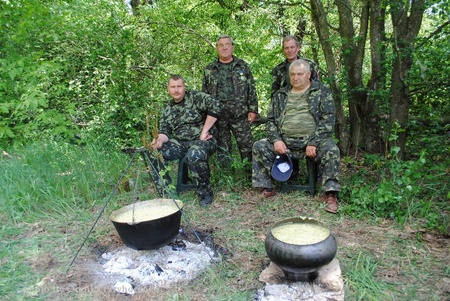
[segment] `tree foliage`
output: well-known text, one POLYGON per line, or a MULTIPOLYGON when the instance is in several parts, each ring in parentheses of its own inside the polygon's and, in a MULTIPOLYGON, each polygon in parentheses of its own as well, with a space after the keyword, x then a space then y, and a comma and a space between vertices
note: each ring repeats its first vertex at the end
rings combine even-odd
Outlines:
POLYGON ((434 3, 422 0, 407 2, 390 0, 338 1, 313 0, 309 2, 281 1, 195 1, 189 0, 167 1, 133 1, 133 11, 121 1, 104 0, 91 2, 80 1, 2 0, 0 4, 0 24, 2 32, 0 39, 0 144, 23 144, 49 136, 82 141, 97 139, 109 140, 114 146, 139 144, 146 126, 146 115, 155 121, 161 103, 167 99, 166 82, 170 74, 177 73, 185 76, 189 88, 201 88, 203 67, 216 58, 214 44, 218 34, 227 33, 234 37, 236 45, 235 54, 249 62, 255 76, 262 115, 266 112, 271 83, 270 70, 283 59, 280 43, 285 34, 297 35, 302 43, 302 55, 314 59, 319 65, 322 80, 332 87, 338 109, 337 137, 344 152, 362 150, 375 153, 383 153, 390 134, 390 127, 400 113, 405 136, 411 128, 410 115, 437 121, 448 115, 448 64, 442 64, 449 51, 449 1, 434 3), (404 95, 396 96, 395 74, 400 75, 404 95), (407 44, 399 43, 400 32, 404 34, 407 44), (411 27, 399 28, 406 20, 411 27), (419 19, 408 19, 414 12, 419 19), (397 106, 402 101, 408 106, 397 106))

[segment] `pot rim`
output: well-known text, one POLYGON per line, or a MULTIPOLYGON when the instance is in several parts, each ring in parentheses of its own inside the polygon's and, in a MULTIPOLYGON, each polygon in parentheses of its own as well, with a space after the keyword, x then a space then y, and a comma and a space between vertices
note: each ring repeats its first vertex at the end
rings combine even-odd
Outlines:
POLYGON ((172 215, 177 213, 183 209, 184 203, 180 200, 174 199, 158 198, 156 199, 148 200, 136 202, 122 207, 112 212, 110 216, 110 220, 114 223, 132 225, 136 225, 140 223, 150 222, 158 220, 172 215), (173 212, 169 214, 155 218, 152 218, 137 222, 130 223, 117 221, 117 216, 131 210, 138 210, 142 208, 150 206, 155 208, 160 205, 168 204, 173 203, 176 205, 177 209, 174 208, 173 212))
POLYGON ((293 217, 284 219, 276 222, 271 226, 268 233, 277 241, 283 244, 285 244, 291 246, 313 246, 321 243, 326 240, 331 236, 333 236, 330 227, 323 222, 315 218, 298 216, 297 217, 293 217), (277 227, 281 225, 289 223, 290 222, 297 221, 299 220, 312 222, 328 230, 328 234, 326 238, 316 243, 312 244, 307 244, 301 245, 288 243, 284 241, 280 240, 273 235, 272 230, 277 227))

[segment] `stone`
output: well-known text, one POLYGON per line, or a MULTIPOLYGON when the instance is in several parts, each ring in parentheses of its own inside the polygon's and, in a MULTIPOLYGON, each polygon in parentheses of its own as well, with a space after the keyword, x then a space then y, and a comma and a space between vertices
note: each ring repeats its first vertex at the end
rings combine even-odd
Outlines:
POLYGON ((317 279, 316 277, 316 282, 320 285, 327 290, 332 291, 340 291, 344 289, 344 284, 338 259, 334 259, 331 263, 319 269, 317 279))
POLYGON ((281 301, 292 301, 296 300, 307 301, 344 301, 344 285, 339 262, 336 258, 333 261, 319 269, 317 278, 312 282, 296 282, 285 278, 282 270, 272 262, 269 265, 260 275, 259 280, 266 283, 265 287, 257 292, 256 301, 270 301, 274 300, 281 301))
POLYGON ((116 292, 120 294, 130 295, 134 295, 135 293, 134 289, 131 283, 127 281, 117 281, 114 285, 113 287, 116 292))

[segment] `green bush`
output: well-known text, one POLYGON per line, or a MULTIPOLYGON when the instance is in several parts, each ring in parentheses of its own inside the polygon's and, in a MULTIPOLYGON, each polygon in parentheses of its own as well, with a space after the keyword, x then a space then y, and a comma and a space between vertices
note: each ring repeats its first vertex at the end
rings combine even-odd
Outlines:
POLYGON ((445 163, 435 163, 426 158, 426 154, 423 150, 417 160, 400 161, 393 159, 389 160, 381 156, 367 155, 362 162, 357 173, 350 175, 343 191, 348 204, 344 207, 344 211, 356 217, 361 218, 368 216, 383 218, 391 218, 402 224, 418 219, 423 222, 422 226, 448 233, 449 229, 448 193, 449 185, 445 163))

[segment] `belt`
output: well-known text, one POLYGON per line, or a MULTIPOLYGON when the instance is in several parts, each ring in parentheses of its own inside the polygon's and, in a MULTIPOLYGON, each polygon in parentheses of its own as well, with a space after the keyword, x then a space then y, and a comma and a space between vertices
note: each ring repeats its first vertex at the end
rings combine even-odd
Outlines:
POLYGON ((283 139, 287 141, 289 140, 293 141, 291 140, 308 140, 309 136, 310 135, 305 135, 307 136, 293 137, 289 137, 283 136, 283 139))

